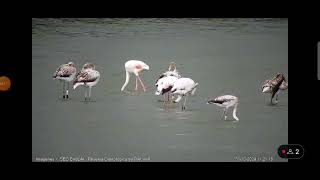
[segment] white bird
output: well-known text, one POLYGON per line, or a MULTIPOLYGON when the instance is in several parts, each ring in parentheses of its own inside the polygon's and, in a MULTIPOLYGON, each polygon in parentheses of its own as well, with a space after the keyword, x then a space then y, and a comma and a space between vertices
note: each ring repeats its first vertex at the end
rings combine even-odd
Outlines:
POLYGON ((168 102, 169 100, 169 94, 174 84, 178 78, 174 76, 167 76, 165 77, 164 77, 158 80, 156 84, 157 89, 155 93, 155 95, 158 95, 162 94, 160 95, 168 94, 168 102))
POLYGON ((74 84, 73 88, 75 89, 79 86, 84 86, 87 88, 85 92, 85 101, 90 100, 91 96, 91 88, 97 84, 100 78, 100 74, 99 72, 95 70, 95 65, 91 63, 86 63, 85 65, 84 63, 82 70, 78 73, 74 82, 74 84), (87 94, 87 90, 88 88, 89 92, 87 94))
POLYGON ((122 91, 124 91, 125 88, 129 82, 130 77, 130 73, 134 73, 136 77, 136 82, 135 91, 139 90, 138 89, 138 79, 141 85, 145 93, 146 89, 143 83, 139 74, 140 72, 144 70, 144 69, 149 70, 149 66, 145 63, 143 61, 135 60, 130 60, 125 63, 126 78, 125 82, 122 87, 121 90, 122 91))
MULTIPOLYGON (((159 81, 163 78, 167 77, 172 76, 172 77, 181 78, 181 76, 178 71, 177 71, 175 62, 171 62, 169 66, 168 71, 167 71, 159 76, 155 85, 157 86, 157 89, 162 90, 158 88, 159 81)), ((164 103, 166 100, 166 95, 169 103, 170 99, 170 90, 172 89, 169 89, 168 93, 163 93, 165 94, 164 99, 164 103)))
POLYGON ((184 111, 187 97, 188 94, 194 95, 195 92, 197 88, 198 84, 199 83, 195 83, 192 79, 188 78, 180 78, 176 80, 171 90, 172 93, 178 95, 178 98, 173 102, 177 103, 183 98, 181 97, 185 97, 185 99, 184 103, 182 107, 182 111, 183 109, 184 111))
POLYGON ((217 106, 224 107, 224 110, 222 118, 224 117, 225 121, 227 118, 227 112, 228 108, 234 106, 233 112, 233 116, 236 121, 239 121, 239 119, 236 115, 237 108, 239 101, 240 100, 236 97, 231 95, 224 95, 215 98, 208 101, 207 104, 216 104, 217 106))
POLYGON ((271 104, 273 104, 273 99, 275 95, 276 97, 275 103, 278 103, 278 95, 280 91, 278 90, 284 90, 288 89, 288 84, 286 80, 285 79, 284 75, 280 73, 276 73, 278 74, 271 79, 272 80, 267 80, 263 83, 262 88, 262 93, 271 93, 271 104))
POLYGON ((75 77, 76 73, 76 68, 74 63, 72 62, 70 62, 66 64, 62 64, 56 71, 53 76, 53 79, 57 79, 61 81, 59 82, 63 82, 63 99, 67 98, 68 99, 69 95, 68 97, 69 87, 69 83, 73 81, 75 77), (67 88, 65 91, 65 83, 67 83, 67 88))

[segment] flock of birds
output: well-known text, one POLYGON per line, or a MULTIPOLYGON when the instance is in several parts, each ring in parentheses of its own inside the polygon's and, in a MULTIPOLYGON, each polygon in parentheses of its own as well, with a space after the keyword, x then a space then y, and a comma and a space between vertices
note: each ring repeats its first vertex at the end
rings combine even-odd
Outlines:
MULTIPOLYGON (((182 77, 177 70, 175 62, 171 62, 167 71, 158 78, 155 85, 157 90, 156 89, 155 95, 164 95, 164 102, 172 102, 176 103, 180 102, 182 98, 184 98, 184 102, 182 106, 182 110, 185 110, 186 106, 187 96, 194 95, 199 84, 190 78, 182 77)), ((69 99, 69 83, 73 82, 73 89, 75 89, 79 86, 83 86, 86 88, 85 95, 85 101, 90 101, 91 95, 91 88, 97 84, 100 78, 100 73, 95 69, 95 65, 91 63, 85 63, 78 74, 74 62, 68 62, 70 63, 60 65, 52 77, 59 80, 63 83, 63 99, 69 99)), ((143 70, 149 70, 150 68, 147 64, 142 61, 136 60, 130 60, 125 63, 126 79, 121 89, 122 93, 124 91, 130 79, 130 74, 134 74, 136 76, 135 91, 139 91, 139 82, 143 90, 145 93, 146 88, 142 81, 140 74, 143 70)), ((271 104, 276 104, 278 101, 279 90, 285 90, 288 88, 288 84, 283 74, 278 73, 273 78, 265 81, 262 86, 262 93, 271 93, 271 104), (275 96, 275 103, 273 103, 273 99, 275 96)), ((238 97, 231 95, 223 95, 209 100, 208 99, 207 104, 214 104, 224 108, 222 118, 227 119, 227 112, 230 107, 233 107, 233 117, 237 122, 239 119, 236 115, 237 108, 239 101, 238 97)))
POLYGON ((79 86, 83 86, 87 88, 85 92, 85 101, 90 100, 91 96, 91 90, 92 86, 96 85, 98 82, 100 78, 100 73, 96 70, 95 69, 95 65, 91 63, 88 63, 84 64, 80 72, 76 73, 76 68, 74 63, 73 62, 69 62, 69 63, 61 65, 56 71, 53 76, 54 79, 56 79, 60 80, 63 84, 63 99, 68 99, 69 83, 73 81, 73 88, 75 89, 79 86), (66 84, 67 82, 67 88, 65 88, 66 84))

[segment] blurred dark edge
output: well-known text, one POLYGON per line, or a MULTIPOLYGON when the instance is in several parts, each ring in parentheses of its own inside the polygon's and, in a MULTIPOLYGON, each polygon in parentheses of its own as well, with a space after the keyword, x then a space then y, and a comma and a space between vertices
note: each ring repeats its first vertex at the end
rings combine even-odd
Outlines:
POLYGON ((11 88, 5 92, 0 92, 1 113, 2 141, 3 145, 2 152, 3 161, 12 163, 15 162, 24 162, 24 157, 27 162, 27 157, 30 151, 31 147, 30 139, 31 133, 30 129, 31 125, 32 112, 31 105, 32 101, 31 97, 32 89, 31 90, 32 84, 31 69, 32 65, 29 59, 30 57, 30 49, 26 47, 30 46, 30 37, 28 29, 28 23, 30 26, 30 20, 21 18, 8 17, 6 18, 2 18, 1 25, 2 23, 1 32, 2 56, 0 62, 0 76, 7 76, 11 81, 11 88))
POLYGON ((319 23, 319 17, 313 12, 309 12, 309 17, 297 17, 288 19, 289 29, 289 62, 288 73, 291 79, 290 86, 290 90, 288 91, 289 103, 289 120, 288 124, 289 138, 289 144, 301 144, 304 148, 304 155, 301 159, 295 160, 289 160, 289 162, 298 165, 298 163, 300 168, 302 163, 306 165, 309 161, 314 160, 316 145, 314 137, 316 131, 315 119, 319 119, 317 113, 319 105, 316 104, 320 98, 320 81, 317 80, 317 43, 320 39, 319 32, 320 34, 319 23), (306 85, 304 88, 302 84, 306 85))

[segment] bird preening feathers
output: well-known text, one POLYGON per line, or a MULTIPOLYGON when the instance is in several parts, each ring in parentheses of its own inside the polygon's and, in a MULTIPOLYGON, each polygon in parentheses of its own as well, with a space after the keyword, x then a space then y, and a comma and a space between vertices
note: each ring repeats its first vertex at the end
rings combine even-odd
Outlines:
POLYGON ((87 63, 85 64, 84 64, 82 69, 81 70, 77 75, 73 83, 73 88, 75 89, 79 86, 83 86, 86 88, 85 95, 85 101, 90 100, 91 98, 91 92, 92 86, 95 86, 98 82, 100 78, 100 73, 96 70, 95 69, 95 65, 91 63, 87 63))
POLYGON ((272 79, 268 80, 265 81, 262 86, 262 93, 271 93, 271 101, 270 99, 271 104, 277 104, 278 102, 278 95, 280 91, 278 90, 284 90, 288 89, 288 84, 283 74, 279 73, 277 73, 272 79), (273 103, 273 99, 275 95, 275 98, 276 96, 275 103, 273 103))
POLYGON ((63 83, 63 99, 68 99, 69 97, 69 83, 73 81, 75 77, 76 73, 76 67, 74 63, 72 62, 68 62, 70 63, 60 65, 53 75, 53 79, 56 79, 61 80, 59 81, 63 83), (67 88, 65 88, 65 84, 67 83, 67 88))

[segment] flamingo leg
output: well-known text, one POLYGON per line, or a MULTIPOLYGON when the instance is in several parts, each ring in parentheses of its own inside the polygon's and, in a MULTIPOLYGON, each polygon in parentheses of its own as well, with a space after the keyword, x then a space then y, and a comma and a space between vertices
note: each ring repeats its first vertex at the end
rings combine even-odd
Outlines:
POLYGON ((136 76, 136 78, 135 91, 139 90, 138 89, 138 80, 136 76))
POLYGON ((141 79, 139 73, 138 76, 137 76, 143 88, 143 89, 145 93, 146 89, 141 79))
POLYGON ((272 105, 276 104, 273 102, 273 96, 271 96, 271 105, 272 105))
MULTIPOLYGON (((62 80, 59 80, 60 84, 63 83, 62 80)), ((63 85, 62 84, 62 86, 63 86, 63 85)), ((60 97, 60 96, 59 95, 59 97, 60 97)))
POLYGON ((91 98, 91 86, 89 86, 89 94, 88 92, 89 96, 88 94, 89 98, 89 102, 91 98))
POLYGON ((221 121, 224 117, 226 121, 227 116, 226 115, 227 108, 224 108, 223 114, 222 114, 221 119, 221 121))
POLYGON ((63 81, 63 99, 65 99, 65 81, 63 81))
POLYGON ((224 120, 228 119, 227 118, 227 115, 228 107, 226 107, 225 111, 224 115, 225 114, 224 120))
POLYGON ((182 110, 185 110, 186 106, 185 108, 187 96, 185 96, 185 100, 183 106, 182 105, 182 110))
POLYGON ((87 99, 87 88, 85 88, 85 102, 87 99))
POLYGON ((278 98, 279 90, 276 94, 276 98, 275 101, 276 99, 275 103, 277 104, 278 102, 278 98))
POLYGON ((68 95, 69 87, 69 82, 67 82, 67 86, 66 95, 67 100, 68 99, 68 95))

